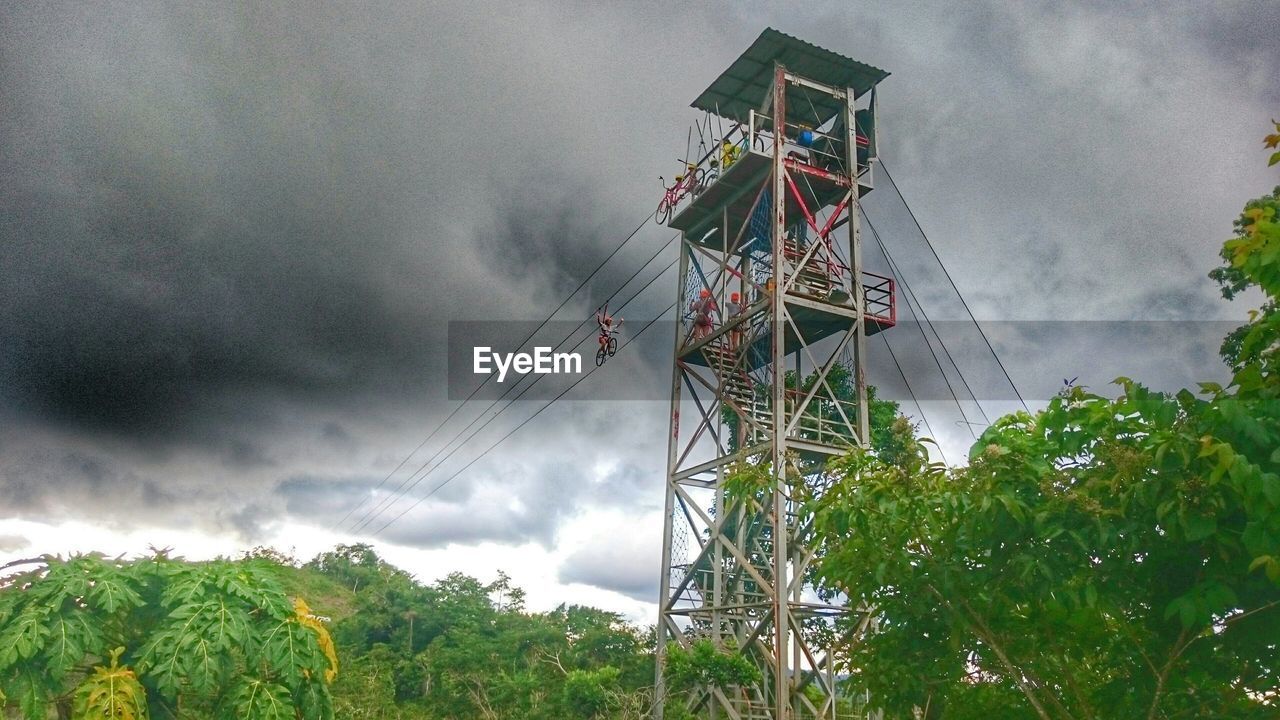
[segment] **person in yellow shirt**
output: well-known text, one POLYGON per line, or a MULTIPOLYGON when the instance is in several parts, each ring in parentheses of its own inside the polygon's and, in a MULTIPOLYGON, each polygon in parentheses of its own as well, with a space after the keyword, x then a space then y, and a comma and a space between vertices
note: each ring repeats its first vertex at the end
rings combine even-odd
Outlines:
POLYGON ((727 171, 728 167, 734 163, 738 158, 741 152, 741 148, 726 138, 722 140, 721 153, 721 172, 727 171))

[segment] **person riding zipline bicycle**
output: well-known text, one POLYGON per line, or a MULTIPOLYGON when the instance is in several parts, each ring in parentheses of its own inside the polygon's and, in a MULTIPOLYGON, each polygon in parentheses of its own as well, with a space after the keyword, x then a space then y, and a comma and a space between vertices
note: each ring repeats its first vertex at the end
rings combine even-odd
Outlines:
POLYGON ((608 314, 607 305, 596 313, 596 318, 599 329, 598 340, 599 346, 596 356, 596 366, 602 365, 606 358, 616 354, 617 342, 614 334, 623 322, 622 318, 615 318, 608 314))

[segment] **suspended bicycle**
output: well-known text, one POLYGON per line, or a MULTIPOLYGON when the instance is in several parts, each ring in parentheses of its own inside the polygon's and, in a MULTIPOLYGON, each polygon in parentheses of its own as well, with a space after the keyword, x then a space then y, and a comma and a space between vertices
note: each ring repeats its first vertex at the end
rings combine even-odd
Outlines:
POLYGON ((599 347, 596 356, 596 367, 602 366, 607 359, 615 355, 618 347, 617 340, 614 334, 623 321, 622 318, 615 318, 608 313, 607 303, 596 314, 596 318, 599 329, 598 340, 599 347))
POLYGON ((664 183, 664 194, 658 205, 654 216, 656 221, 661 224, 666 224, 670 219, 674 209, 682 199, 691 193, 696 193, 702 186, 706 173, 704 169, 698 167, 691 163, 686 163, 686 170, 684 174, 675 176, 675 183, 670 187, 666 187, 664 178, 660 176, 659 181, 664 183))
POLYGON ((597 367, 602 366, 609 357, 613 357, 616 353, 617 349, 617 338, 611 334, 607 336, 601 335, 600 340, 600 346, 597 352, 595 360, 597 367))

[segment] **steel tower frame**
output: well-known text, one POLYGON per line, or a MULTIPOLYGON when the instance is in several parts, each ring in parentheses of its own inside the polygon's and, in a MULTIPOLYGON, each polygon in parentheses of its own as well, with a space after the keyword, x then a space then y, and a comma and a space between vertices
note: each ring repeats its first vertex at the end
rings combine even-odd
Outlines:
POLYGON ((769 29, 692 105, 730 122, 741 154, 729 164, 716 148, 695 163, 703 179, 668 222, 681 232, 679 315, 674 349, 657 648, 657 717, 662 718, 666 642, 689 645, 704 638, 723 651, 742 653, 760 670, 761 682, 746 687, 697 689, 687 702, 701 716, 734 720, 836 719, 839 692, 833 646, 859 638, 871 625, 870 615, 815 593, 809 578, 816 552, 800 503, 821 493, 826 460, 868 442, 869 424, 865 370, 867 336, 895 324, 894 281, 862 271, 859 198, 871 189, 876 143, 875 86, 887 73, 769 29), (768 486, 749 494, 732 484, 739 462, 767 468, 768 486), (717 306, 711 327, 694 328, 692 309, 705 289, 717 306), (740 312, 728 317, 726 302, 733 291, 740 294, 740 312), (841 382, 853 384, 854 401, 840 400, 841 382), (692 423, 682 424, 681 410, 693 411, 692 423), (841 380, 840 365, 851 366, 852 376, 841 380))

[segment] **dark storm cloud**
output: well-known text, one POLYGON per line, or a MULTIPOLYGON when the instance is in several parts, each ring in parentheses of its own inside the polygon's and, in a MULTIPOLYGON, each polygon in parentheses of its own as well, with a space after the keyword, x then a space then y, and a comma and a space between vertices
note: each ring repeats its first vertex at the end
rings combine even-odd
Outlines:
POLYGON ((198 491, 176 491, 175 487, 138 473, 134 468, 92 448, 41 447, 24 444, 4 456, 3 482, 0 482, 0 507, 26 518, 60 519, 79 516, 89 508, 98 517, 109 520, 150 517, 174 511, 185 512, 200 501, 214 499, 212 495, 198 491))
MULTIPOLYGON (((487 49, 395 42, 394 20, 323 11, 302 17, 270 10, 147 11, 130 5, 9 7, 4 14, 0 133, 7 179, 0 194, 0 232, 7 250, 0 271, 0 399, 20 422, 132 444, 171 458, 207 454, 232 471, 265 466, 286 474, 280 449, 318 406, 366 417, 402 403, 420 417, 443 369, 437 347, 447 317, 519 314, 546 302, 599 257, 591 248, 614 222, 613 209, 598 207, 589 180, 553 168, 531 183, 532 161, 510 138, 535 129, 492 85, 481 89, 493 67, 462 80, 453 65, 487 49)), ((64 470, 64 481, 94 485, 94 474, 64 470)), ((238 530, 247 529, 257 513, 227 513, 238 530)), ((349 439, 326 431, 325 441, 353 450, 349 439)))
MULTIPOLYGON (((0 281, 0 330, 5 351, 0 357, 9 401, 62 421, 134 435, 179 430, 225 393, 252 397, 265 389, 314 397, 351 391, 424 355, 415 319, 393 308, 385 280, 398 247, 407 178, 364 86, 328 74, 330 64, 290 63, 288 46, 242 47, 235 39, 253 40, 248 17, 223 18, 243 31, 218 41, 190 18, 131 17, 99 39, 101 17, 91 11, 35 19, 49 9, 13 8, 5 45, 23 61, 5 63, 5 103, 6 191, 0 199, 8 254, 0 281), (49 22, 62 25, 64 33, 49 38, 49 22)), ((428 275, 416 280, 423 292, 440 292, 428 275)))
MULTIPOLYGON (((616 226, 609 208, 583 214, 569 198, 594 205, 589 182, 551 171, 527 198, 510 189, 527 183, 525 158, 507 158, 501 191, 476 180, 492 173, 502 148, 479 143, 501 135, 499 128, 474 128, 477 151, 455 163, 460 117, 448 117, 449 107, 468 102, 446 78, 455 72, 431 51, 414 58, 424 67, 383 78, 390 65, 415 53, 405 48, 386 50, 395 57, 374 57, 339 29, 346 17, 231 10, 145 13, 129 7, 58 9, 10 7, 6 26, 5 105, 6 190, 0 199, 8 254, 0 283, 4 352, 0 359, 9 401, 63 421, 134 435, 176 430, 205 411, 210 400, 230 392, 253 404, 264 390, 311 400, 368 393, 378 387, 426 384, 434 320, 465 312, 511 312, 510 297, 539 300, 549 278, 556 286, 581 272, 604 229, 616 226), (495 275, 525 275, 530 266, 551 271, 509 289, 494 286, 495 275), (406 103, 407 74, 426 72, 424 94, 406 103)), ((491 121, 502 122, 515 111, 496 97, 491 121)))
MULTIPOLYGON (((448 320, 540 319, 653 208, 658 174, 669 174, 684 146, 689 101, 768 24, 892 70, 881 96, 883 154, 922 224, 980 319, 1205 319, 1227 313, 1205 275, 1240 203, 1275 183, 1254 167, 1278 65, 1267 4, 1102 7, 1091 4, 986 2, 966 6, 832 3, 798 11, 739 5, 424 5, 264 7, 10 4, 0 9, 0 402, 0 516, 121 518, 131 523, 196 523, 249 538, 287 517, 332 529, 446 413, 442 343, 448 320)), ((661 403, 592 403, 545 414, 393 527, 395 541, 422 545, 481 540, 553 542, 558 525, 590 506, 659 503, 667 408, 661 403)), ((962 311, 907 215, 891 205, 883 180, 867 209, 933 320, 953 319, 962 311)), ((581 318, 668 236, 650 226, 561 317, 581 318)), ((1071 369, 1045 362, 1033 337, 995 338, 1017 380, 1052 384, 1071 369)), ((633 364, 611 363, 613 373, 661 373, 671 338, 646 337, 633 364)), ((419 495, 510 427, 502 423, 414 490, 419 495)), ((653 316, 677 283, 668 277, 628 315, 630 323, 653 316)), ((609 398, 608 375, 578 391, 609 398)), ((408 466, 414 467, 452 433, 444 433, 408 466)), ((606 580, 638 592, 639 580, 606 580)))

